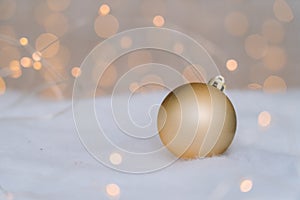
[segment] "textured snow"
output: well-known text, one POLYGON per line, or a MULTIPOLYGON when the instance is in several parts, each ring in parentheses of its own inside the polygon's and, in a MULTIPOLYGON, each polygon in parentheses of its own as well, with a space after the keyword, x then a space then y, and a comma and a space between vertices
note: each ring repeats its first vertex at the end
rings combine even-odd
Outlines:
MULTIPOLYGON (((5 199, 5 192, 13 193, 14 199, 27 200, 52 200, 56 199, 77 200, 87 199, 91 200, 102 199, 112 199, 106 193, 106 185, 111 183, 118 184, 121 192, 119 198, 127 200, 144 199, 170 199, 174 200, 187 199, 276 199, 295 200, 300 199, 300 133, 299 118, 300 108, 299 101, 300 91, 291 91, 282 95, 268 95, 260 92, 228 91, 227 93, 235 106, 238 118, 238 127, 235 139, 227 152, 222 156, 189 161, 178 160, 172 165, 164 169, 152 173, 136 175, 123 173, 107 168, 94 159, 85 149, 81 143, 77 134, 69 101, 58 102, 44 101, 31 97, 21 102, 17 105, 5 108, 17 98, 16 94, 7 94, 1 98, 0 130, 0 184, 4 191, 0 195, 0 199, 5 199), (262 111, 267 111, 273 116, 270 126, 266 128, 260 127, 257 122, 258 115, 262 111), (248 178, 254 183, 251 191, 245 193, 240 191, 240 182, 248 178), (66 112, 58 112, 66 108, 66 112)), ((138 116, 144 105, 162 100, 162 94, 148 94, 136 99, 135 109, 138 116)), ((110 99, 99 97, 96 101, 98 113, 105 115, 105 105, 110 99)), ((127 140, 120 136, 118 143, 129 146, 127 140)), ((107 121, 107 130, 116 130, 111 122, 107 121)), ((151 144, 146 148, 152 149, 151 144)))

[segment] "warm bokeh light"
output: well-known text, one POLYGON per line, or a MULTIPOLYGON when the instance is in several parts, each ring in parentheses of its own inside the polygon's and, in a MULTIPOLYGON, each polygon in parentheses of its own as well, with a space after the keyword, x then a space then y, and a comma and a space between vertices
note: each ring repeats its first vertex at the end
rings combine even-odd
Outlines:
POLYGON ((268 20, 267 20, 263 23, 262 30, 262 34, 265 39, 269 42, 274 44, 278 44, 282 42, 284 38, 285 32, 284 28, 282 24, 276 20, 272 19, 268 20))
POLYGON ((23 57, 20 59, 20 63, 24 68, 28 68, 32 66, 33 62, 31 58, 27 57, 23 57))
POLYGON ((252 90, 258 90, 262 89, 262 86, 260 84, 256 83, 250 83, 249 85, 248 83, 248 88, 252 90))
POLYGON ((265 56, 267 52, 268 48, 268 45, 266 39, 265 39, 261 36, 257 34, 255 34, 247 37, 245 41, 245 48, 247 55, 254 59, 259 59, 265 56))
POLYGON ((114 165, 120 165, 122 162, 122 156, 118 153, 111 153, 109 158, 110 162, 114 165))
POLYGON ((32 59, 35 61, 40 61, 41 60, 41 56, 42 56, 40 52, 39 51, 35 51, 32 55, 32 59))
POLYGON ((229 59, 228 61, 227 59, 226 66, 229 71, 235 71, 238 67, 238 62, 237 61, 233 59, 229 59))
POLYGON ((39 51, 42 55, 42 57, 49 58, 53 57, 54 56, 58 53, 60 47, 60 43, 58 38, 56 35, 49 33, 43 33, 45 34, 41 34, 36 40, 35 46, 38 52, 39 51))
POLYGON ((108 196, 113 197, 118 197, 120 194, 120 189, 118 185, 116 184, 108 184, 106 187, 106 192, 108 196))
POLYGON ((253 186, 253 182, 251 180, 247 179, 248 180, 243 180, 240 184, 240 191, 243 192, 247 192, 251 191, 251 190, 253 186))
POLYGON ((38 61, 37 61, 33 63, 33 68, 36 70, 40 70, 42 67, 42 63, 38 61))
POLYGON ((264 111, 260 113, 258 117, 258 124, 262 127, 268 127, 270 125, 271 121, 272 118, 270 113, 266 111, 264 111))
POLYGON ((57 36, 62 36, 66 33, 67 33, 69 26, 68 20, 66 16, 61 13, 53 13, 51 14, 45 18, 44 24, 43 24, 46 31, 50 33, 54 34, 57 36))
POLYGON ((0 78, 0 95, 3 95, 5 93, 6 89, 6 84, 3 78, 1 76, 0 78))
POLYGON ((104 72, 100 79, 99 84, 100 87, 103 88, 107 88, 113 86, 114 83, 116 82, 118 74, 117 71, 116 67, 114 65, 110 65, 104 72))
POLYGON ((11 75, 9 75, 13 78, 19 78, 22 74, 22 70, 20 64, 18 60, 12 60, 10 63, 9 68, 11 72, 11 75))
POLYGON ((73 67, 71 71, 72 76, 75 77, 75 78, 80 76, 81 74, 81 69, 78 67, 73 67))
POLYGON ((184 50, 184 47, 182 43, 178 42, 176 42, 173 47, 174 52, 178 54, 182 54, 184 50))
POLYGON ((275 76, 270 76, 264 81, 263 88, 264 92, 269 93, 282 93, 286 92, 287 88, 287 86, 285 82, 281 77, 275 76))
POLYGON ((267 52, 264 58, 263 57, 263 62, 266 67, 274 71, 278 71, 280 70, 286 65, 287 61, 287 57, 285 52, 282 48, 274 46, 275 47, 269 47, 267 52))
POLYGON ((160 27, 164 26, 165 22, 165 20, 163 16, 159 15, 155 16, 153 19, 153 23, 156 27, 160 27))
POLYGON ((225 19, 225 27, 228 33, 234 36, 242 36, 247 32, 249 25, 248 18, 243 13, 239 12, 231 12, 225 19))
POLYGON ((25 37, 21 37, 19 40, 19 41, 22 46, 26 46, 28 43, 28 39, 25 37))
POLYGON ((16 9, 16 1, 14 0, 1 0, 0 3, 0 20, 7 20, 11 18, 15 13, 16 9))
POLYGON ((58 11, 63 11, 65 10, 70 6, 71 0, 47 0, 47 4, 49 8, 53 11, 60 12, 58 11))
POLYGON ((279 21, 285 22, 289 22, 293 20, 294 16, 292 9, 290 7, 285 0, 275 0, 273 7, 273 11, 276 17, 279 21))
POLYGON ((109 5, 105 4, 104 4, 102 5, 101 5, 98 12, 100 16, 101 15, 104 16, 109 14, 110 13, 110 9, 109 5))
POLYGON ((98 16, 95 21, 94 24, 94 29, 97 35, 102 38, 107 38, 117 33, 117 32, 119 28, 119 24, 118 20, 115 16, 111 15, 106 15, 104 16, 98 16))
POLYGON ((126 49, 131 47, 132 45, 132 40, 129 36, 125 36, 121 38, 120 43, 121 48, 126 49))

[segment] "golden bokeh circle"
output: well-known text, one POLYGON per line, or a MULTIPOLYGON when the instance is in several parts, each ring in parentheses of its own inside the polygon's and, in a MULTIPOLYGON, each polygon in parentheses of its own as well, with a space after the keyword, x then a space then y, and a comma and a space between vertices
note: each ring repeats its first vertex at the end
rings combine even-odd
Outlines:
POLYGON ((102 38, 107 38, 111 36, 112 36, 117 33, 119 28, 119 24, 118 20, 115 16, 111 15, 107 15, 103 16, 98 16, 95 21, 94 24, 94 29, 97 35, 102 38))

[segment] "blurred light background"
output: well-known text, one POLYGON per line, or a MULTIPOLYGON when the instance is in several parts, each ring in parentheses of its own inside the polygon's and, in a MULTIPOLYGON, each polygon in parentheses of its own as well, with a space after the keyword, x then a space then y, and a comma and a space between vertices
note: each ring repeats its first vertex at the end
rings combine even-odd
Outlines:
MULTIPOLYGON (((64 98, 71 96, 74 78, 80 75, 80 65, 91 50, 103 40, 119 32, 133 28, 154 26, 174 29, 187 34, 202 44, 208 51, 218 66, 221 73, 227 79, 227 89, 259 90, 269 93, 283 93, 290 89, 299 88, 300 84, 299 76, 300 72, 299 64, 300 25, 298 21, 300 5, 299 0, 225 0, 221 1, 187 0, 109 0, 104 1, 88 0, 83 1, 77 0, 0 0, 0 95, 5 95, 9 90, 34 91, 37 87, 41 87, 39 95, 46 97, 64 98)), ((101 95, 108 93, 122 74, 134 66, 159 60, 177 69, 191 82, 195 79, 192 67, 177 59, 171 59, 172 55, 154 50, 141 50, 122 56, 109 67, 100 81, 97 93, 101 95)), ((134 82, 128 86, 130 90, 134 90, 142 83, 150 79, 159 82, 164 82, 158 75, 141 77, 141 82, 134 82)), ((129 48, 132 43, 132 38, 124 37, 120 42, 121 48, 129 48)), ((174 50, 180 54, 186 48, 179 42, 174 45, 174 50)))

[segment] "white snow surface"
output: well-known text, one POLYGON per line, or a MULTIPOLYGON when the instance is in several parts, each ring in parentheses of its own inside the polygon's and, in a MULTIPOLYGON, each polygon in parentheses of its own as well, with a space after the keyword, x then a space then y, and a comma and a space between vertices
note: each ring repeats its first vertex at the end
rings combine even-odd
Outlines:
MULTIPOLYGON (((180 160, 166 168, 148 174, 132 174, 119 172, 104 166, 92 157, 83 146, 78 136, 70 107, 71 101, 52 102, 30 97, 13 106, 9 106, 17 98, 16 94, 9 93, 0 98, 0 124, 1 128, 0 135, 0 199, 9 199, 8 192, 16 200, 80 200, 119 199, 129 200, 148 199, 196 200, 203 199, 231 199, 260 200, 273 199, 296 200, 300 199, 300 123, 299 119, 300 107, 300 91, 290 91, 284 94, 271 95, 260 92, 234 91, 226 91, 236 109, 238 120, 238 126, 235 138, 229 149, 221 156, 188 161, 180 160), (258 114, 263 111, 267 111, 273 116, 269 127, 263 128, 258 125, 258 114), (120 189, 120 195, 116 198, 109 197, 106 191, 106 186, 111 183, 117 184, 120 189), (253 184, 252 189, 248 192, 241 192, 240 187, 241 182, 246 179, 250 179, 253 184), (65 108, 67 108, 65 112, 58 113, 65 108)), ((136 118, 144 119, 143 106, 152 102, 161 102, 164 94, 151 93, 134 99, 136 118)), ((105 104, 110 101, 108 97, 96 98, 96 108, 99 115, 105 116, 106 112, 105 104)), ((112 121, 107 120, 105 128, 119 134, 112 121)), ((121 133, 116 140, 125 146, 131 146, 121 133)), ((151 142, 148 149, 152 149, 151 142)))

